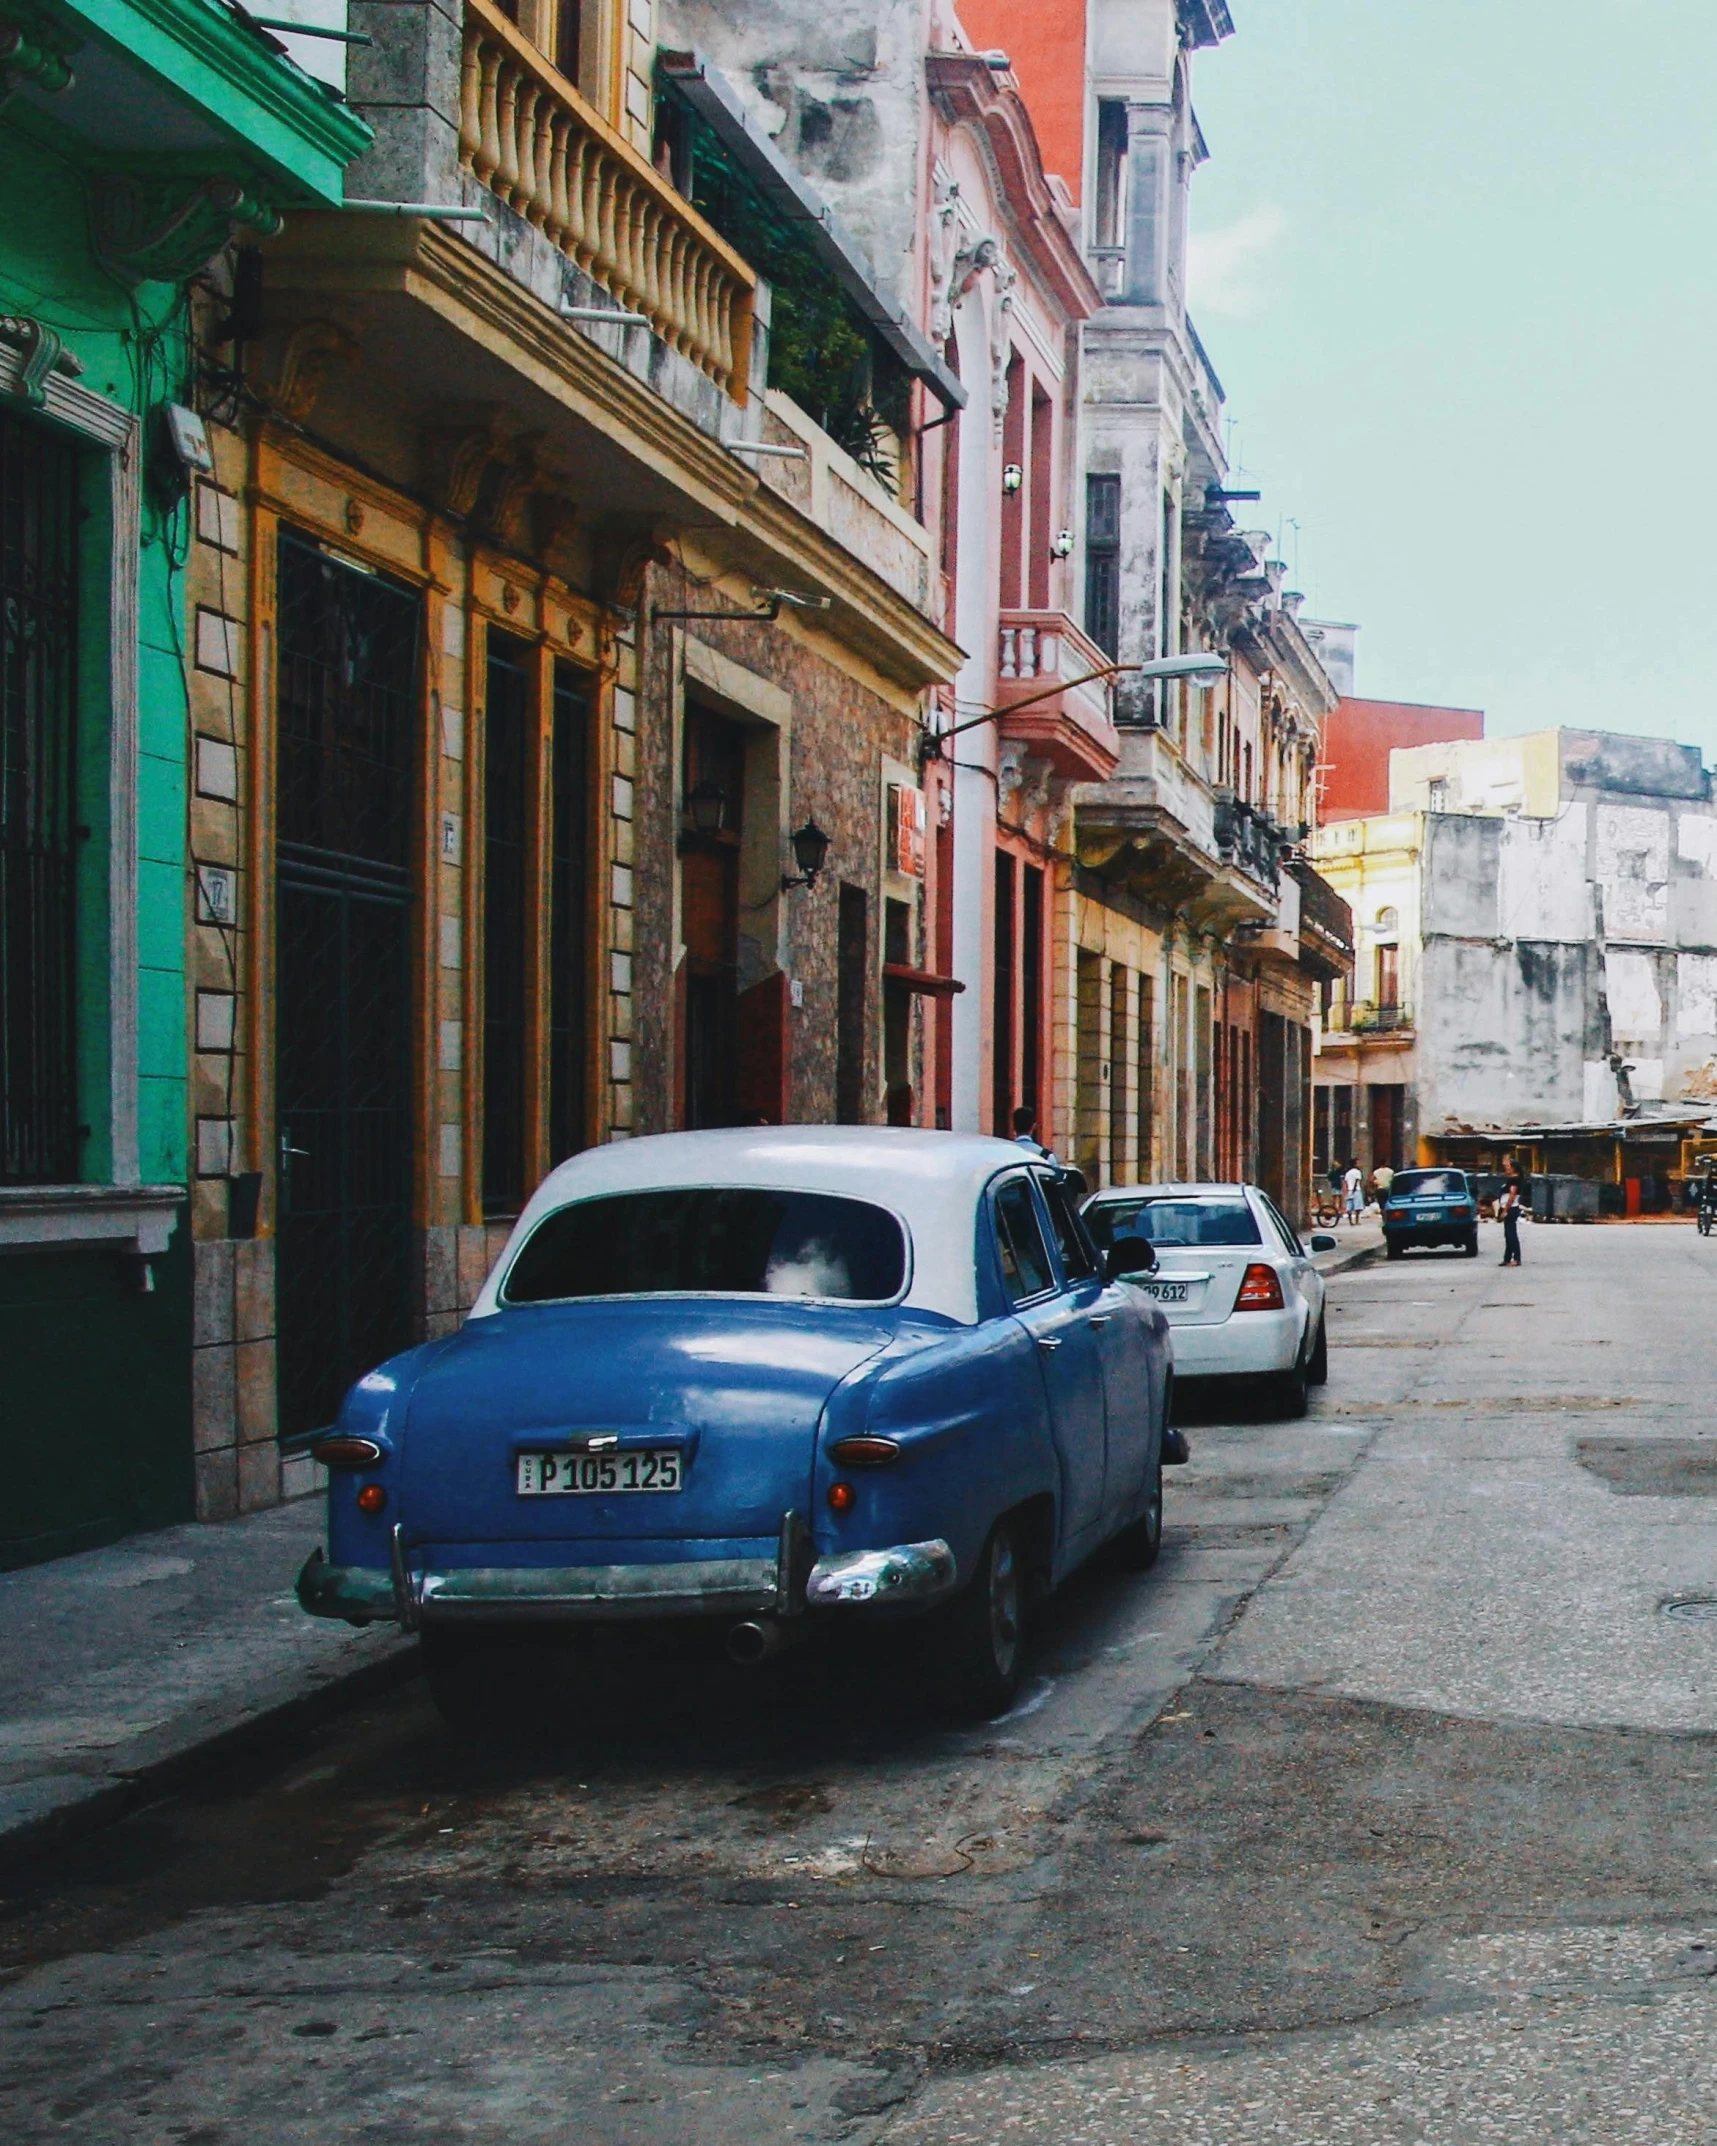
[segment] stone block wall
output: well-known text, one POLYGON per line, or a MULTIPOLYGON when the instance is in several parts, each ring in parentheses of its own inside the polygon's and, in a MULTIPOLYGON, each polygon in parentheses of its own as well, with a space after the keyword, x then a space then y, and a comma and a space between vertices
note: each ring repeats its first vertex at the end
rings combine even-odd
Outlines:
POLYGON ((275 1422, 274 1246, 271 1241, 218 1239, 194 1245, 192 1359, 193 1439, 197 1518, 223 1519, 276 1504, 283 1490, 275 1422))

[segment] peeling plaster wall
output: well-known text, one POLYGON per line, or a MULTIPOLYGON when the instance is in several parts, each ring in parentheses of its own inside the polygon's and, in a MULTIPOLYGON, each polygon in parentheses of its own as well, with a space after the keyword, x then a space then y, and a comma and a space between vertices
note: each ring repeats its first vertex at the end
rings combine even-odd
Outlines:
POLYGON ((1445 1123, 1512 1124, 1580 1119, 1585 1111, 1584 1066, 1594 1047, 1597 949, 1589 943, 1519 941, 1512 945, 1436 936, 1426 942, 1420 957, 1420 1023, 1417 1063, 1420 1130, 1434 1135, 1445 1123))
POLYGON ((1588 807, 1577 802, 1555 819, 1520 819, 1507 824, 1499 862, 1498 932, 1510 938, 1583 940, 1595 936, 1595 913, 1586 867, 1590 828, 1588 807))
POLYGON ((792 0, 751 0, 741 9, 707 0, 663 0, 657 11, 661 43, 673 49, 697 48, 722 71, 742 98, 756 124, 828 200, 868 252, 879 283, 919 314, 914 255, 920 227, 920 188, 928 107, 923 61, 931 42, 928 6, 921 0, 825 0, 813 9, 792 0))
POLYGON ((1549 732, 1544 737, 1395 755, 1392 787, 1398 795, 1462 797, 1465 811, 1427 814, 1421 867, 1424 941, 1415 996, 1421 1125, 1607 1120, 1625 1105, 1610 1054, 1626 1061, 1629 1094, 1638 1103, 1717 1099, 1717 818, 1697 751, 1660 740, 1549 732), (1518 748, 1516 796, 1532 796, 1545 743, 1555 745, 1563 796, 1554 817, 1495 803, 1512 788, 1507 748, 1518 748))

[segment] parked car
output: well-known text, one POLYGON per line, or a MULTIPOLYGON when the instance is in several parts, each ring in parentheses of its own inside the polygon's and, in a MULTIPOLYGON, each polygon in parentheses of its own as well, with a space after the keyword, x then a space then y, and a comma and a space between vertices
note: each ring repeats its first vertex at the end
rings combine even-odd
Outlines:
POLYGON ((1164 1317, 1133 1279, 1155 1264, 1149 1246, 1120 1236, 1099 1256, 1055 1167, 1004 1141, 903 1129, 801 1127, 657 1136, 590 1150, 555 1169, 527 1205, 460 1332, 399 1355, 357 1382, 315 1454, 329 1470, 329 1549, 305 1564, 298 1599, 310 1613, 421 1631, 431 1688, 452 1719, 467 1719, 497 1692, 497 1638, 590 1622, 694 1621, 725 1631, 730 1653, 752 1659, 827 1625, 927 1615, 960 1704, 993 1714, 1016 1692, 1026 1601, 1109 1543, 1141 1569, 1157 1558, 1172 1365, 1164 1317))
MULTIPOLYGON (((1309 1387, 1327 1381, 1328 1362, 1324 1281, 1297 1234, 1260 1187, 1238 1183, 1111 1188, 1091 1196, 1082 1213, 1097 1245, 1108 1248, 1132 1235, 1149 1239, 1157 1254, 1157 1270, 1136 1286, 1155 1301, 1169 1323, 1177 1379, 1241 1376, 1265 1379, 1282 1415, 1305 1414, 1309 1387)), ((1334 1236, 1314 1235, 1312 1251, 1335 1249, 1334 1236)))
POLYGON ((1468 1173, 1448 1166, 1401 1171, 1395 1175, 1381 1214, 1388 1258, 1397 1259, 1414 1246, 1452 1245, 1471 1258, 1478 1250, 1478 1197, 1468 1173))

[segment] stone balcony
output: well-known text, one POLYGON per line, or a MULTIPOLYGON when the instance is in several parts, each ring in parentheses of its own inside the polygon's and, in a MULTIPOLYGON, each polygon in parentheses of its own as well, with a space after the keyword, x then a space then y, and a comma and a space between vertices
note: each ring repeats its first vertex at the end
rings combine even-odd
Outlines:
POLYGON ((747 401, 756 277, 748 265, 488 0, 465 0, 459 106, 458 157, 460 167, 516 211, 620 309, 641 316, 665 346, 685 357, 740 406, 747 401))
POLYGON ((1000 614, 996 698, 1001 713, 997 732, 1006 741, 1022 746, 1032 757, 1048 761, 1058 776, 1074 782, 1101 782, 1116 769, 1122 742, 1111 717, 1109 680, 1090 675, 1108 668, 1109 659, 1064 612, 1007 609, 1000 614))
POLYGON ((928 530, 879 480, 862 467, 790 398, 772 389, 762 397, 761 440, 798 452, 756 458, 762 488, 784 500, 920 611, 930 612, 933 576, 932 541, 928 530))
POLYGON ((1282 909, 1272 847, 1269 871, 1255 840, 1237 840, 1233 800, 1214 790, 1182 756, 1166 731, 1130 726, 1119 731, 1119 762, 1108 780, 1080 787, 1075 796, 1076 843, 1081 864, 1160 907, 1180 909, 1195 926, 1227 932, 1243 924, 1253 929, 1275 929, 1282 909))

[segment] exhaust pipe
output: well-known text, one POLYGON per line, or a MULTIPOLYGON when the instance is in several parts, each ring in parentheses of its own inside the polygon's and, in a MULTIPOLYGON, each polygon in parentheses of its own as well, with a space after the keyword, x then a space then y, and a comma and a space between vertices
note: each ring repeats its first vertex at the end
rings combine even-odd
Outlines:
POLYGON ((733 1626, 726 1635, 725 1646, 729 1658, 738 1665, 749 1666, 756 1665, 794 1644, 797 1635, 775 1619, 741 1621, 733 1626))

